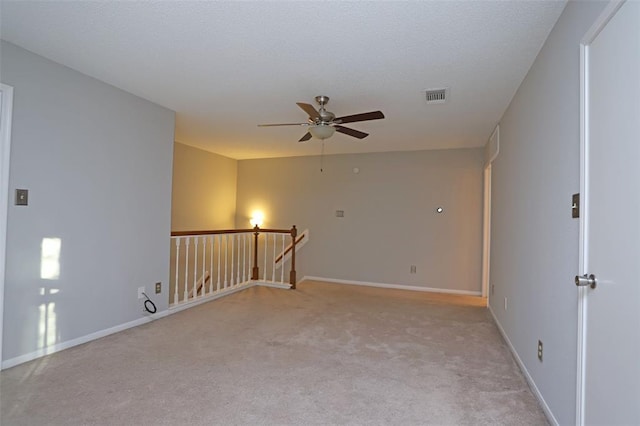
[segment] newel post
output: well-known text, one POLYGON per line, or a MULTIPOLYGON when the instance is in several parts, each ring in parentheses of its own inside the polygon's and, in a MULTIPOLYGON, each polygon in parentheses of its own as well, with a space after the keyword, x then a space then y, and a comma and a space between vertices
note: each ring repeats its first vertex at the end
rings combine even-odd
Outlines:
POLYGON ((296 289, 296 268, 295 264, 296 246, 297 229, 295 225, 291 228, 292 246, 291 264, 290 279, 291 289, 296 289))
POLYGON ((258 243, 259 229, 258 225, 255 225, 254 230, 254 257, 253 264, 251 280, 257 280, 259 279, 258 256, 258 243))

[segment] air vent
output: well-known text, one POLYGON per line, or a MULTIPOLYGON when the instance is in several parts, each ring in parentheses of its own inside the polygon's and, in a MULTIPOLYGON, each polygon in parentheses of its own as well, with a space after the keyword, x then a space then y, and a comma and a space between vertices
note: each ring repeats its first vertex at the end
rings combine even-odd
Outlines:
POLYGON ((448 90, 446 87, 441 89, 430 89, 426 90, 426 99, 427 103, 431 104, 438 103, 445 103, 447 99, 448 90))

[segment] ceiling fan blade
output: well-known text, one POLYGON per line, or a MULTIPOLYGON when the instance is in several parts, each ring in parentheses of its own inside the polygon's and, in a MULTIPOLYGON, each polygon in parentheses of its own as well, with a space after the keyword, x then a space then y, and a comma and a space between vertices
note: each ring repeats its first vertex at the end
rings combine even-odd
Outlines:
POLYGON ((298 142, 304 142, 310 140, 312 137, 311 133, 307 132, 298 142))
POLYGON ((341 124, 346 123, 364 121, 381 119, 385 118, 384 114, 380 111, 374 111, 372 112, 364 113, 347 116, 339 117, 333 121, 341 124))
POLYGON ((312 105, 305 103, 296 103, 299 107, 305 111, 311 119, 316 120, 320 120, 321 118, 318 112, 312 105))
POLYGON ((309 123, 280 123, 276 124, 258 124, 258 127, 264 127, 283 126, 302 126, 309 125, 309 123))
POLYGON ((338 125, 335 125, 334 128, 339 132, 360 139, 362 139, 368 136, 369 134, 356 130, 338 125))

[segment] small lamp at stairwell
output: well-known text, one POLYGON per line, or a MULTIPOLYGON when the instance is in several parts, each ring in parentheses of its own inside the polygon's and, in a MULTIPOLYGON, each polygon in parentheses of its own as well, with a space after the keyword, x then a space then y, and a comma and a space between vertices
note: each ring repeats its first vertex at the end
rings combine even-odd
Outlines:
POLYGON ((259 211, 254 211, 251 218, 250 223, 252 227, 253 228, 257 226, 258 228, 262 227, 262 226, 264 219, 264 215, 263 213, 259 211))

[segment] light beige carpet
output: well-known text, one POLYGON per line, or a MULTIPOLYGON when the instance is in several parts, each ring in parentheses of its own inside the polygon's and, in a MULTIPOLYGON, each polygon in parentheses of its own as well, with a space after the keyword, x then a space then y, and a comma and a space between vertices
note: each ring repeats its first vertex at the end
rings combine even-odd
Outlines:
POLYGON ((1 425, 228 425, 232 424, 299 425, 327 424, 460 425, 540 425, 548 423, 485 308, 443 302, 442 298, 421 293, 309 282, 304 282, 294 291, 256 287, 87 344, 69 349, 1 372, 1 425))

